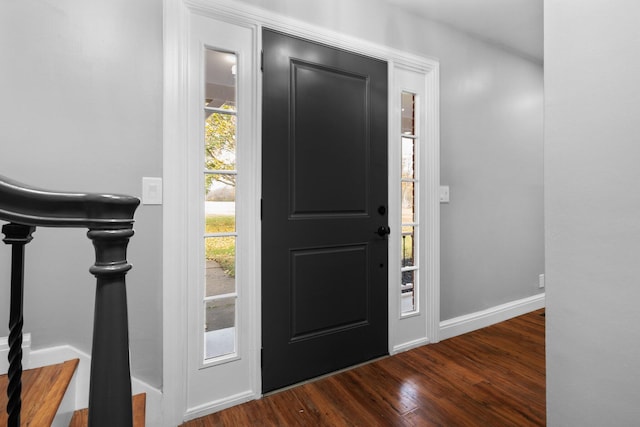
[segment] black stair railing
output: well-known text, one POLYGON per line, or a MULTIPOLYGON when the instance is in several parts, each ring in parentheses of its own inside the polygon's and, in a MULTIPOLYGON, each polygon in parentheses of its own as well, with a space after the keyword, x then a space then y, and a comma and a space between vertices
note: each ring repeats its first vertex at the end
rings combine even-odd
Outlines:
POLYGON ((127 308, 125 274, 131 268, 126 259, 127 246, 133 231, 134 213, 140 202, 138 198, 121 195, 86 193, 54 192, 30 187, 0 176, 0 221, 9 222, 2 227, 5 243, 12 246, 11 284, 8 389, 8 427, 20 426, 21 397, 24 266, 25 245, 31 241, 36 227, 86 228, 95 248, 96 260, 90 271, 96 278, 96 288, 89 398, 89 427, 132 426, 132 411, 127 308))

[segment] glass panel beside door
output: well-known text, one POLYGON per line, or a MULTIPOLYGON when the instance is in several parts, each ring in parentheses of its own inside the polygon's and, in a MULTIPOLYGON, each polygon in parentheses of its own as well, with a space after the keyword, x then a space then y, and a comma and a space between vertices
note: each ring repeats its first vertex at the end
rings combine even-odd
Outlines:
POLYGON ((205 81, 203 111, 205 120, 204 125, 203 167, 204 237, 204 270, 203 308, 204 361, 213 361, 221 357, 234 354, 237 350, 237 309, 238 299, 236 279, 236 247, 238 232, 236 224, 236 190, 237 166, 236 162, 237 126, 238 122, 236 101, 237 95, 236 75, 237 71, 237 58, 234 53, 209 49, 205 49, 205 81))

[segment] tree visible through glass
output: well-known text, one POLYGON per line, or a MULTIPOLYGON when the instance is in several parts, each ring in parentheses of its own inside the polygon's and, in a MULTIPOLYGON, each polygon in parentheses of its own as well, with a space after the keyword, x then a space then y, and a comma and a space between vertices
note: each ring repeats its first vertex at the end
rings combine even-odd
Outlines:
POLYGON ((207 49, 205 55, 204 144, 204 232, 205 284, 203 304, 204 317, 205 361, 236 352, 237 334, 236 328, 237 306, 236 269, 236 242, 237 238, 236 217, 236 189, 237 167, 236 163, 237 131, 236 87, 237 57, 232 53, 207 49))

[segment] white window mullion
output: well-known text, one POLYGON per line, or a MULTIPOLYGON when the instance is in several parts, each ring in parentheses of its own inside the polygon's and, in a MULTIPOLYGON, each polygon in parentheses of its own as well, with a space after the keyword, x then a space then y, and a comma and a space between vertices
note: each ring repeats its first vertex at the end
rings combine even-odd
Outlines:
POLYGON ((205 302, 214 301, 224 299, 233 298, 237 298, 238 296, 237 291, 233 293, 223 294, 214 296, 204 297, 203 300, 205 302))

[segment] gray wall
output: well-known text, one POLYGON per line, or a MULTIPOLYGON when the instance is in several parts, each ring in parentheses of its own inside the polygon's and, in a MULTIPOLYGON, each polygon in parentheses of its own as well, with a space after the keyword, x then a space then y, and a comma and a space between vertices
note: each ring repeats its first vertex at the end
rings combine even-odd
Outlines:
MULTIPOLYGON (((444 320, 538 293, 537 275, 543 271, 542 188, 542 66, 471 38, 441 25, 390 9, 384 4, 368 0, 308 2, 285 0, 244 0, 249 3, 382 44, 423 55, 439 57, 441 64, 441 149, 442 183, 451 185, 452 203, 442 206, 442 288, 441 315, 444 320)), ((162 176, 162 3, 158 0, 115 1, 26 0, 0 2, 0 174, 37 186, 84 191, 116 192, 139 195, 141 176, 162 176)), ((91 245, 81 230, 38 230, 28 250, 25 330, 32 333, 34 349, 68 343, 89 352, 93 305, 93 280, 87 270, 94 260, 91 245)), ((133 374, 155 386, 161 385, 161 208, 142 205, 137 214, 136 235, 131 242, 129 257, 134 267, 128 278, 133 374)), ((0 285, 0 319, 8 319, 8 292, 0 285)), ((0 266, 9 266, 8 250, 0 250, 0 266)), ((0 320, 0 336, 7 334, 6 323, 0 320)))
POLYGON ((451 203, 441 207, 441 319, 448 319, 540 293, 537 276, 544 271, 543 186, 543 72, 542 65, 465 35, 440 24, 392 9, 383 3, 370 0, 331 0, 320 2, 284 0, 242 0, 247 3, 351 35, 420 55, 436 57, 440 60, 441 98, 441 183, 451 186, 451 203))
POLYGON ((640 417, 640 259, 640 119, 640 56, 638 52, 640 3, 631 1, 607 2, 596 0, 582 0, 579 7, 572 1, 545 1, 545 188, 547 295, 547 379, 548 425, 553 426, 636 426, 640 417))
MULTIPOLYGON (((0 174, 35 186, 63 190, 124 193, 139 196, 142 176, 162 176, 162 2, 158 0, 75 1, 71 0, 0 1, 0 174)), ((37 229, 34 241, 27 246, 25 313, 25 332, 32 333, 33 349, 69 344, 90 353, 95 279, 87 272, 94 259, 93 248, 84 230, 37 229)), ((129 258, 134 267, 127 277, 129 304, 133 374, 158 388, 161 384, 162 325, 161 308, 161 207, 141 206, 136 214, 135 235, 130 245, 129 258)), ((0 336, 8 335, 8 289, 0 285, 0 336)), ((9 273, 9 248, 0 246, 0 281, 7 282, 9 273)))
MULTIPOLYGON (((540 293, 537 276, 544 272, 543 183, 543 71, 541 65, 433 23, 414 23, 421 31, 414 41, 408 33, 400 46, 411 46, 412 50, 438 57, 440 61, 441 149, 441 184, 451 186, 451 203, 441 205, 441 320, 449 319, 540 293)), ((409 18, 405 16, 397 19, 391 34, 399 34, 409 18)))

